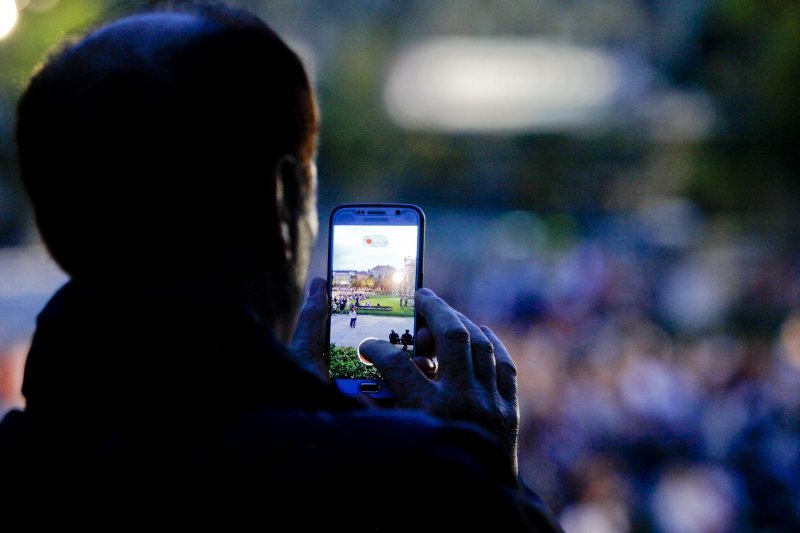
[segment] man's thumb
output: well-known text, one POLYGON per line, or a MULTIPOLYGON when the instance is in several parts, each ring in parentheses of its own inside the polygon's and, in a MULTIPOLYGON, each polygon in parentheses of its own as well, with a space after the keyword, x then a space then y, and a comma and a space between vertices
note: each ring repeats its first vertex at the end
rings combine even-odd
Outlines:
POLYGON ((411 395, 415 396, 423 389, 427 389, 431 384, 410 358, 408 353, 386 341, 372 338, 368 338, 361 342, 358 348, 359 354, 368 361, 372 363, 383 376, 390 388, 401 401, 411 395))

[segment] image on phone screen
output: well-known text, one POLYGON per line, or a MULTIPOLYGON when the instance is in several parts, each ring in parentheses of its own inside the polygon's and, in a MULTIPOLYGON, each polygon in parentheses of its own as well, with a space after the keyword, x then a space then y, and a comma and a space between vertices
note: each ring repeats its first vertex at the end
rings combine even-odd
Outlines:
POLYGON ((412 357, 416 330, 414 294, 420 283, 423 216, 418 207, 403 205, 374 205, 370 206, 339 206, 331 216, 329 255, 329 282, 331 307, 329 311, 329 364, 330 374, 344 392, 355 392, 359 382, 361 386, 360 392, 378 392, 381 376, 375 367, 358 353, 358 346, 365 339, 370 337, 387 341, 412 357), (365 380, 374 382, 369 385, 376 388, 364 390, 365 380))

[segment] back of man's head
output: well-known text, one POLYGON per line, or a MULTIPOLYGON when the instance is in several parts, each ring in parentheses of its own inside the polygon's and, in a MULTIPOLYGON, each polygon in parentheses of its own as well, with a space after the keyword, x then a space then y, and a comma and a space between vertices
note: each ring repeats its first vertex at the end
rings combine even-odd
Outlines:
MULTIPOLYGON (((56 261, 73 277, 93 279, 130 274, 148 277, 202 275, 237 259, 269 268, 279 251, 276 247, 275 168, 286 154, 303 163, 312 161, 318 121, 312 91, 301 61, 270 28, 247 12, 216 6, 188 12, 152 12, 130 16, 103 26, 54 55, 34 77, 19 103, 17 137, 22 179, 32 203, 40 233, 56 261)), ((309 183, 299 183, 296 191, 287 191, 286 195, 302 196, 309 183)))

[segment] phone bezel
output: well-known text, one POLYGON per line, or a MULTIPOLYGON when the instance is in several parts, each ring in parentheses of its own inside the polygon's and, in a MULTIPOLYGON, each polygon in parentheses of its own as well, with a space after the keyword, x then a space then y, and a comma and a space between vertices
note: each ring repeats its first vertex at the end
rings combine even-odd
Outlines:
MULTIPOLYGON (((327 283, 327 292, 329 300, 332 294, 333 250, 333 229, 335 216, 342 211, 349 210, 372 210, 409 209, 414 211, 418 216, 417 247, 416 289, 422 287, 424 268, 424 248, 426 217, 424 212, 418 205, 405 203, 350 203, 337 205, 332 211, 329 218, 328 231, 327 283)), ((355 396, 363 394, 378 399, 387 399, 395 397, 383 379, 343 378, 330 378, 342 393, 355 396), (377 383, 381 386, 378 392, 362 392, 362 386, 377 383)), ((326 320, 326 329, 324 349, 326 361, 329 357, 331 316, 329 304, 329 311, 326 320)), ((414 313, 414 337, 416 340, 421 321, 415 306, 414 313)))

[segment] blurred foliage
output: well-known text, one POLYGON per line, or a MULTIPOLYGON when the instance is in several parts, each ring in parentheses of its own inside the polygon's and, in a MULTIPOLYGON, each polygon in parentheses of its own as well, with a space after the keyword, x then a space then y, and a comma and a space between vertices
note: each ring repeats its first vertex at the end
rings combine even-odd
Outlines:
MULTIPOLYGON (((349 28, 336 59, 319 87, 324 120, 320 166, 325 202, 390 198, 433 205, 534 209, 540 211, 598 211, 621 203, 613 194, 629 196, 622 204, 629 207, 648 194, 665 193, 687 195, 708 213, 768 213, 786 227, 798 209, 797 158, 792 135, 798 124, 798 101, 792 93, 800 78, 800 3, 789 1, 720 0, 719 2, 682 2, 684 12, 697 11, 698 27, 695 32, 673 25, 663 29, 658 17, 673 8, 669 2, 635 3, 647 15, 625 33, 595 30, 592 38, 604 43, 626 38, 646 53, 648 62, 660 69, 660 76, 684 88, 700 87, 712 96, 720 125, 709 140, 685 142, 685 148, 651 142, 641 131, 617 131, 579 136, 554 134, 452 135, 400 130, 383 113, 381 82, 395 51, 416 34, 403 17, 393 23, 388 31, 369 19, 349 28), (679 152, 689 159, 679 176, 663 174, 645 180, 651 160, 679 152), (628 184, 623 190, 609 186, 621 178, 628 184), (665 190, 665 181, 675 186, 665 190), (393 43, 396 34, 405 36, 393 43)), ((507 2, 465 3, 458 9, 440 5, 418 24, 431 33, 489 34, 523 33, 519 23, 539 8, 548 20, 554 12, 571 13, 569 6, 554 7, 543 1, 533 8, 507 2), (482 11, 491 13, 482 25, 463 21, 465 15, 482 11), (509 13, 516 13, 517 24, 503 23, 509 13)), ((625 2, 605 3, 593 11, 610 26, 627 22, 611 5, 619 7, 625 2)), ((529 27, 546 36, 548 30, 533 23, 529 27)), ((572 35, 577 41, 587 40, 587 35, 572 35)))
POLYGON ((731 122, 729 126, 733 134, 776 142, 782 145, 792 140, 787 134, 795 133, 800 117, 800 101, 795 90, 800 79, 800 3, 792 0, 757 1, 753 0, 721 0, 711 14, 705 39, 704 62, 702 79, 719 100, 731 122))
MULTIPOLYGON (((795 89, 800 78, 800 4, 795 0, 724 0, 687 2, 618 0, 563 2, 554 1, 466 0, 456 2, 343 0, 335 3, 316 0, 233 0, 237 4, 253 9, 290 41, 308 49, 323 115, 319 158, 322 208, 346 201, 409 201, 431 208, 442 206, 502 209, 531 209, 540 212, 593 212, 611 209, 635 209, 647 195, 666 194, 688 196, 708 213, 766 214, 787 229, 799 208, 798 157, 793 136, 800 118, 795 89), (654 141, 640 128, 612 128, 574 133, 532 133, 493 135, 445 134, 401 129, 390 120, 383 107, 383 83, 397 53, 417 40, 440 35, 489 36, 532 36, 633 51, 655 70, 658 82, 679 90, 699 90, 709 95, 718 114, 718 126, 707 140, 654 141)), ((17 183, 12 141, 13 105, 25 80, 55 42, 103 17, 150 1, 62 1, 49 11, 23 10, 16 31, 0 45, 0 244, 19 240, 25 211, 17 183)))
POLYGON ((714 97, 723 114, 724 127, 720 134, 697 150, 697 165, 690 191, 707 209, 743 211, 771 211, 776 217, 785 214, 792 218, 800 205, 800 185, 797 174, 800 155, 797 149, 796 133, 800 124, 800 103, 796 91, 800 77, 800 3, 793 0, 719 0, 710 12, 703 38, 702 60, 697 77, 714 97))
POLYGON ((21 91, 37 65, 41 63, 53 47, 71 34, 79 33, 102 13, 110 3, 96 0, 87 2, 61 1, 51 9, 39 11, 27 9, 20 12, 17 26, 9 36, 0 43, 0 245, 17 243, 25 238, 26 204, 17 176, 14 142, 14 108, 21 91))
POLYGON ((47 53, 54 45, 70 35, 79 34, 106 9, 109 3, 100 1, 79 2, 61 1, 52 9, 45 11, 38 11, 27 9, 20 12, 17 26, 12 34, 0 44, 0 63, 2 67, 2 83, 0 89, 6 95, 18 93, 33 71, 35 66, 45 58, 47 53))

